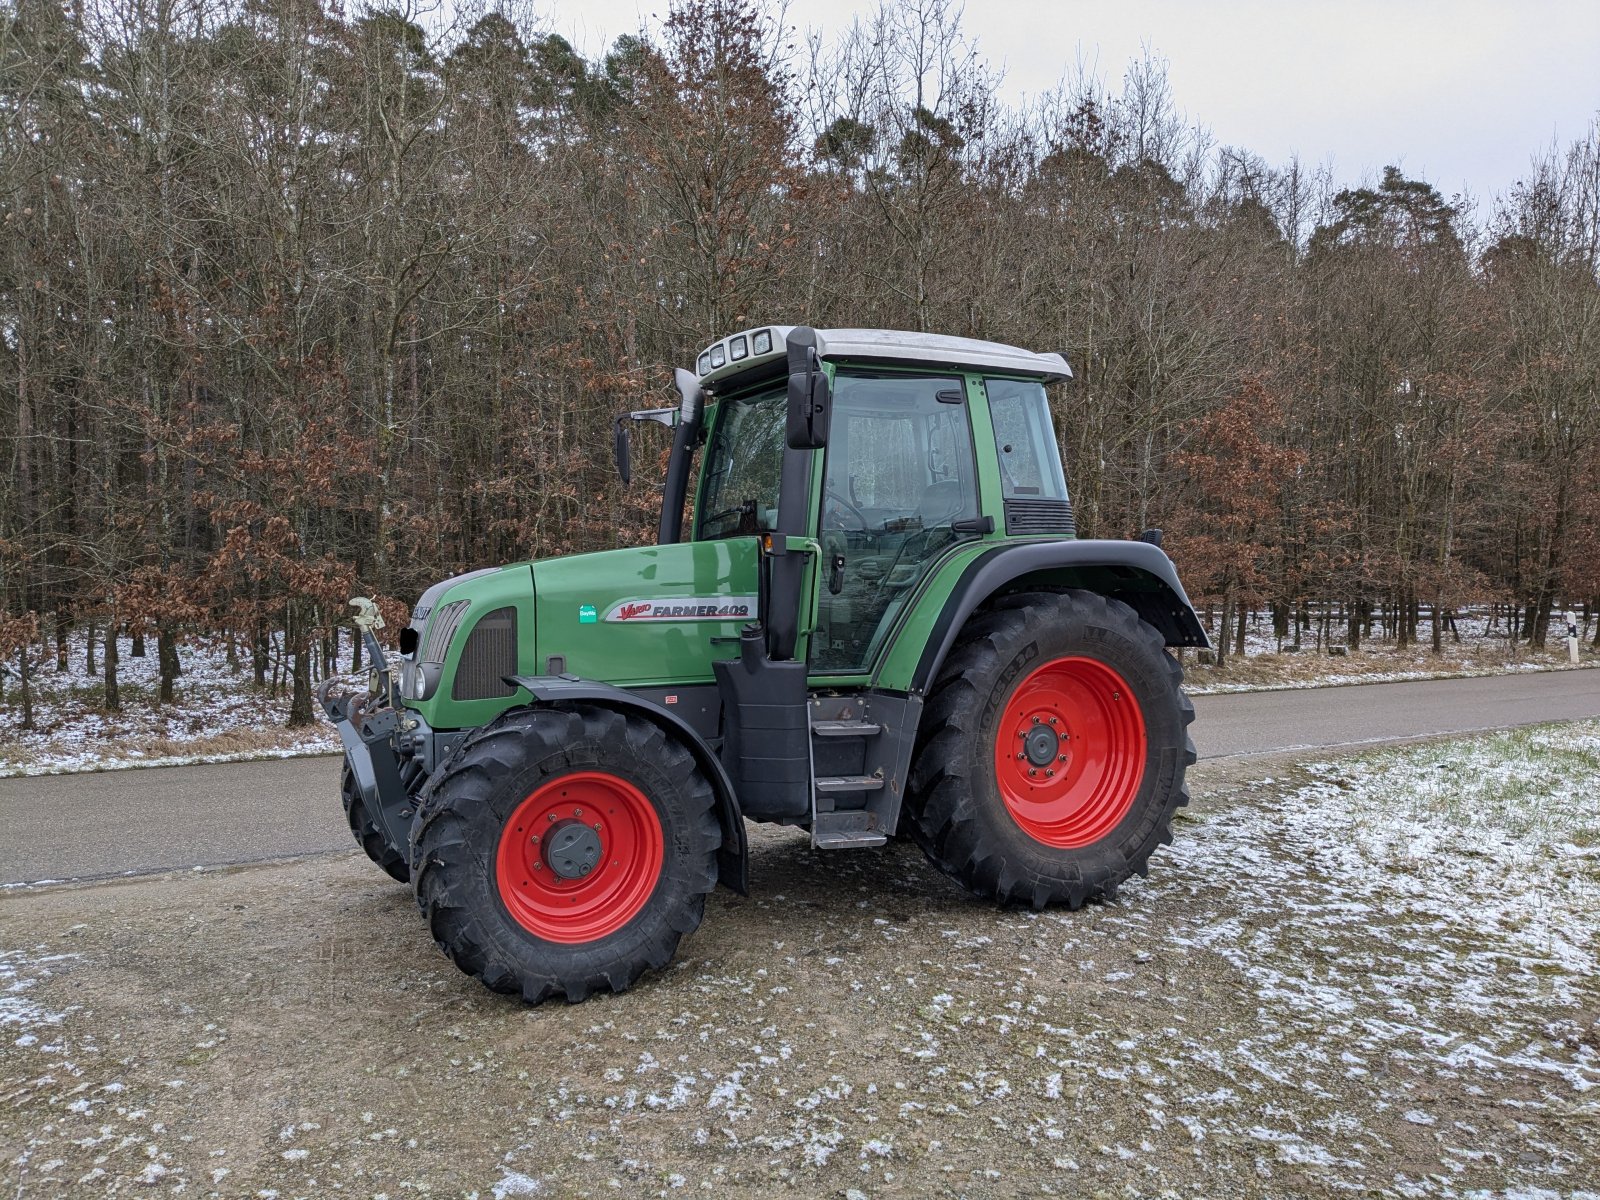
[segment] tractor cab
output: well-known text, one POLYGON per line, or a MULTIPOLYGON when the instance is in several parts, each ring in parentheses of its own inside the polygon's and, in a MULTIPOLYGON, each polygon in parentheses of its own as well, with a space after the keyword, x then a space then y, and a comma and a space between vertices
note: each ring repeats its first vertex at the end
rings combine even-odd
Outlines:
MULTIPOLYGON (((920 581, 951 547, 1000 535, 1072 537, 1075 527, 1044 385, 1072 377, 1064 358, 970 339, 890 331, 765 327, 724 338, 698 353, 696 373, 679 371, 678 432, 663 501, 661 543, 759 537, 769 555, 779 539, 800 538, 815 542, 815 581, 798 580, 816 619, 796 621, 795 649, 788 648, 784 615, 766 614, 778 658, 802 653, 816 676, 860 674, 876 662, 920 581), (690 497, 688 458, 702 444, 699 478, 690 497), (692 524, 683 530, 684 500, 692 499, 692 524)), ((664 409, 628 415, 658 421, 664 409)))

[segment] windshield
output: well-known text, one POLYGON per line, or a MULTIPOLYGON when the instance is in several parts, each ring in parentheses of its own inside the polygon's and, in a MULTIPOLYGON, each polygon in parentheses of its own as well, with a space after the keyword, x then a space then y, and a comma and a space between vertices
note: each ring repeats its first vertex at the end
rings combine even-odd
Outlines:
POLYGON ((696 514, 696 539, 707 540, 769 532, 776 529, 778 499, 785 438, 786 392, 723 402, 716 414, 705 463, 704 478, 696 514))

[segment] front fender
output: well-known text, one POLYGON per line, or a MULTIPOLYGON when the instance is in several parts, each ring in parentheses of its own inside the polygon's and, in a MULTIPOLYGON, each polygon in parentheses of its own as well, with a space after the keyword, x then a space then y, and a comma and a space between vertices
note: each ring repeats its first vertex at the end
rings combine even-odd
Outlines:
POLYGON ((550 704, 581 702, 591 703, 642 716, 677 738, 687 747, 711 784, 716 801, 717 814, 722 833, 722 845, 718 852, 718 882, 739 894, 748 896, 748 849, 743 817, 732 785, 717 754, 691 726, 668 709, 611 684, 568 676, 505 676, 507 683, 527 689, 537 703, 550 704))

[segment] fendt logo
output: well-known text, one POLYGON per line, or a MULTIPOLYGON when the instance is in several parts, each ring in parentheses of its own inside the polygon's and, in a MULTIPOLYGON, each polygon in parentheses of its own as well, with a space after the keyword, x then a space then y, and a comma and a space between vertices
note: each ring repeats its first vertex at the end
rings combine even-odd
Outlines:
POLYGON ((605 621, 635 623, 655 622, 734 621, 749 619, 756 613, 758 598, 751 596, 712 596, 708 597, 692 597, 663 601, 627 600, 614 605, 606 614, 605 621))

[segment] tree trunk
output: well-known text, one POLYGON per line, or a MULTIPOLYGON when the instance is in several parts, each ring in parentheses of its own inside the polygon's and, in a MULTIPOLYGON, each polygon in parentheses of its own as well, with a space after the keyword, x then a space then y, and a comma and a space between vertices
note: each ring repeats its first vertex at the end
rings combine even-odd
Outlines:
POLYGON ((1547 587, 1541 587, 1533 602, 1529 606, 1529 632, 1528 639, 1531 648, 1543 650, 1546 646, 1554 598, 1554 589, 1547 587))
POLYGON ((265 689, 267 681, 268 654, 264 626, 258 622, 255 629, 251 647, 254 684, 258 688, 265 689))
POLYGON ((55 669, 58 674, 66 673, 70 668, 68 652, 68 632, 71 622, 70 616, 58 609, 56 614, 55 627, 56 656, 55 669))
POLYGON ((313 720, 311 697, 311 665, 312 651, 309 637, 304 628, 305 622, 295 614, 291 613, 288 623, 293 629, 286 629, 286 646, 292 647, 291 698, 286 725, 290 728, 303 727, 311 724, 313 720))
POLYGON ((142 629, 136 629, 132 635, 130 654, 131 658, 144 658, 146 654, 144 635, 142 629))
POLYGON ((1289 636, 1290 631, 1291 607, 1288 603, 1281 600, 1272 601, 1271 608, 1274 633, 1280 649, 1289 636))
POLYGON ((97 673, 95 644, 96 640, 96 625, 91 621, 85 627, 86 634, 85 643, 85 670, 88 677, 93 678, 97 673))
POLYGON ((157 633, 158 654, 159 704, 175 704, 175 681, 181 670, 177 652, 174 633, 169 627, 159 626, 157 633))
POLYGON ((1440 605, 1436 601, 1431 608, 1432 640, 1432 653, 1437 656, 1442 654, 1443 617, 1440 605))
POLYGON ((28 647, 25 643, 19 650, 19 674, 21 690, 21 706, 22 712, 20 729, 30 731, 34 729, 34 724, 28 647))
POLYGON ((116 621, 108 621, 108 628, 103 657, 104 679, 104 707, 107 712, 115 713, 121 710, 118 674, 119 658, 116 621))

